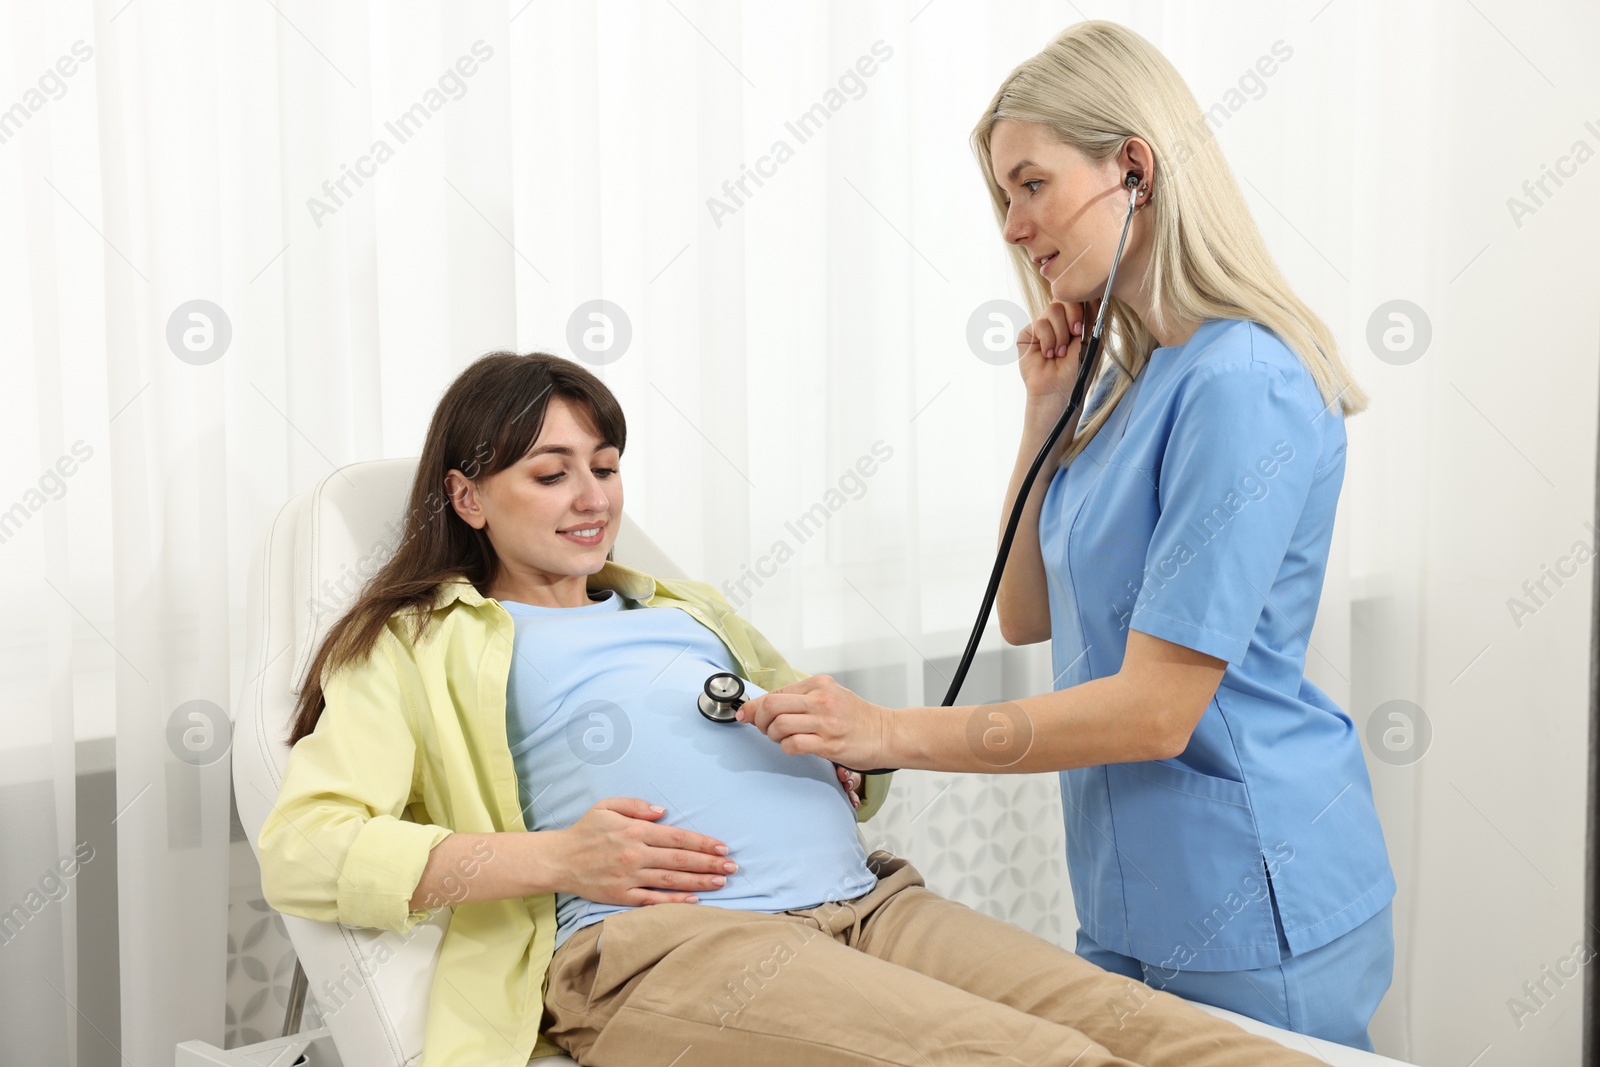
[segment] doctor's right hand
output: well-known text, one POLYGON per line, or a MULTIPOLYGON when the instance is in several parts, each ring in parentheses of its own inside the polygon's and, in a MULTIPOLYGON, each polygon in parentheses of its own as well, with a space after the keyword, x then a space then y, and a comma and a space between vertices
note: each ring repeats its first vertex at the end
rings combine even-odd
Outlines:
POLYGON ((559 889, 595 902, 632 906, 672 902, 699 902, 693 891, 719 889, 738 866, 728 859, 725 843, 680 827, 656 824, 665 811, 641 799, 616 797, 600 800, 569 828, 547 832, 553 845, 547 859, 559 889))
POLYGON ((1078 371, 1084 339, 1100 306, 1099 298, 1083 303, 1054 301, 1047 306, 1043 315, 1018 333, 1019 369, 1026 386, 1029 403, 1052 406, 1057 414, 1067 405, 1078 371))

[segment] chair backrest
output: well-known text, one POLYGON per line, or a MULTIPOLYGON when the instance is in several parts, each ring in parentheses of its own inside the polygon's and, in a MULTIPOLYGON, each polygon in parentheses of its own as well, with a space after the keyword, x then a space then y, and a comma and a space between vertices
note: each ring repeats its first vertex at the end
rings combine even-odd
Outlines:
MULTIPOLYGON (((237 809, 253 850, 278 791, 289 752, 285 743, 300 682, 322 639, 376 569, 397 547, 416 459, 358 462, 335 471, 281 508, 253 561, 248 595, 247 678, 235 712, 232 766, 237 809)), ((439 948, 452 913, 445 906, 407 935, 283 916, 289 935, 345 1067, 404 1067, 420 1058, 428 999, 439 948)), ((620 561, 661 577, 684 576, 646 536, 624 521, 613 556, 620 561)))

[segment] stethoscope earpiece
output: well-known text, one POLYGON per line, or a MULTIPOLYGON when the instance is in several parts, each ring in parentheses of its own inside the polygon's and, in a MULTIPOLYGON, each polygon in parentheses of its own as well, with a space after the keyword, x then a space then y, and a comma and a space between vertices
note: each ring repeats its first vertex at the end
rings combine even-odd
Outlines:
POLYGON ((713 722, 727 724, 736 723, 735 715, 744 702, 744 682, 737 674, 721 672, 711 675, 705 682, 702 693, 697 700, 697 706, 702 715, 713 722))

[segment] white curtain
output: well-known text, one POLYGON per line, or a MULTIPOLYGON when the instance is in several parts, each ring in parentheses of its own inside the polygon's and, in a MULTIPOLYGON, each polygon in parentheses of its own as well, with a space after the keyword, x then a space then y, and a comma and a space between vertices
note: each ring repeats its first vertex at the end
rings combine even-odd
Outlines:
MULTIPOLYGON (((685 0, 423 4, 129 0, 45 6, 14 1, 0 23, 0 317, 5 477, 0 486, 0 653, 6 665, 0 791, 0 1027, 27 1062, 167 1062, 177 1040, 240 1044, 277 1033, 292 957, 261 897, 247 843, 230 834, 227 715, 242 673, 245 570, 279 505, 345 462, 416 453, 439 391, 472 358, 490 349, 549 350, 590 360, 629 414, 628 513, 690 572, 718 584, 803 670, 835 672, 881 703, 938 703, 988 575, 1022 395, 1015 368, 970 339, 980 306, 1018 297, 966 137, 1004 73, 1085 12, 1071 5, 943 0, 794 6, 685 0)), ((1600 147, 1595 9, 1575 0, 1525 10, 1483 1, 1193 4, 1122 1, 1086 11, 1130 25, 1167 52, 1209 114, 1278 262, 1335 330, 1374 407, 1350 424, 1351 462, 1308 673, 1365 728, 1397 698, 1425 708, 1434 732, 1427 758, 1370 760, 1398 877, 1398 978, 1373 1030, 1381 1051, 1426 1062, 1556 1062, 1576 1057, 1580 993, 1559 989, 1519 1022, 1507 1002, 1580 940, 1589 571, 1515 628, 1505 602, 1581 536, 1594 508, 1596 281, 1594 176, 1574 142, 1600 147), (1410 362, 1368 343, 1375 312, 1397 298, 1426 309, 1432 347, 1410 362), (1499 742, 1511 719, 1529 745, 1499 742)), ((867 837, 908 854, 936 888, 1070 946, 1073 929, 1054 779, 906 774, 867 837)), ((1046 649, 1004 650, 993 625, 963 699, 1004 699, 1049 688, 1046 649)))

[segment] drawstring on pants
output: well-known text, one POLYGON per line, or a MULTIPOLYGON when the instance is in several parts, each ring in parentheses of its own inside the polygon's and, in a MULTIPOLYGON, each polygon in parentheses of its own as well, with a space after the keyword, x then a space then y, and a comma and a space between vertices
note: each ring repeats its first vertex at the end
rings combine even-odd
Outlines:
POLYGON ((859 911, 849 902, 841 902, 841 905, 850 909, 853 921, 851 929, 844 942, 847 947, 854 947, 860 936, 862 917, 859 911))

